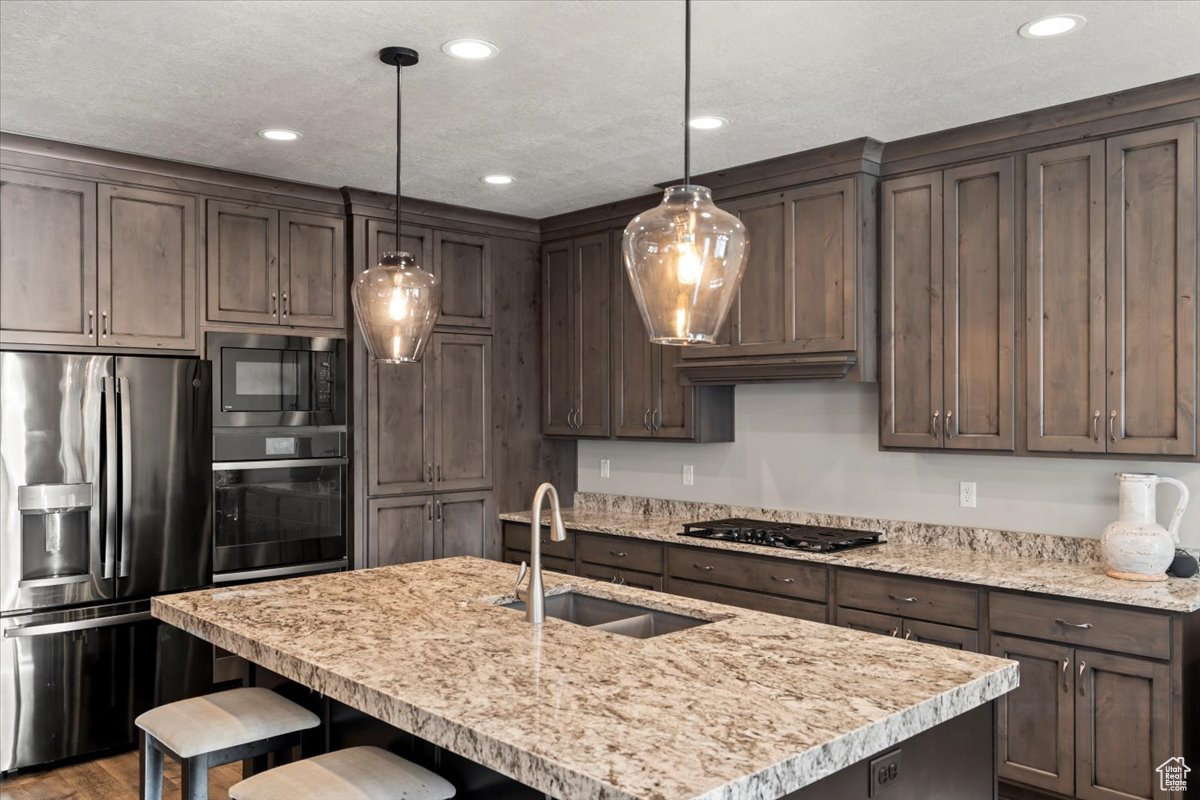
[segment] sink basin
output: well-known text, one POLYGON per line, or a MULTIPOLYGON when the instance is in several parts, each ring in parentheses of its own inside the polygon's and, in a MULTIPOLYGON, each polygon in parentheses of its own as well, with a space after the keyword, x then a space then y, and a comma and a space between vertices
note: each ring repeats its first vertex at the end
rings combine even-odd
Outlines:
MULTIPOLYGON (((552 617, 583 626, 643 639, 707 624, 706 620, 569 591, 545 596, 546 617, 552 617)), ((501 607, 522 611, 526 610, 524 601, 518 600, 500 605, 501 607)))

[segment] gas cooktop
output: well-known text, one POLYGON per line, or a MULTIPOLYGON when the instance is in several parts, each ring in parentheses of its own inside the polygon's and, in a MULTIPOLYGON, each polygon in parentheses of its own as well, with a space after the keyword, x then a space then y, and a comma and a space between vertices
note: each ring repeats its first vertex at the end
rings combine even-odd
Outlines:
POLYGON ((880 543, 881 532, 832 528, 820 526, 734 518, 684 524, 684 530, 679 535, 812 552, 829 553, 880 543))

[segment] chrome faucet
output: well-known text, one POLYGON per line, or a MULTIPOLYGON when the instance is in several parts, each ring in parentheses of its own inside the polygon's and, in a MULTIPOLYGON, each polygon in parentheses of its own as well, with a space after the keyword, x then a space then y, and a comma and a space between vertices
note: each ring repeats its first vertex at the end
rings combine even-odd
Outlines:
POLYGON ((516 591, 518 598, 526 603, 526 620, 536 625, 541 624, 545 621, 545 597, 541 571, 541 513, 544 500, 548 495, 552 514, 550 537, 552 541, 564 541, 566 537, 562 519, 558 494, 551 483, 547 482, 541 484, 536 491, 532 502, 531 515, 531 533, 530 564, 522 563, 519 568, 516 591), (522 593, 521 583, 527 572, 529 576, 528 588, 522 593))

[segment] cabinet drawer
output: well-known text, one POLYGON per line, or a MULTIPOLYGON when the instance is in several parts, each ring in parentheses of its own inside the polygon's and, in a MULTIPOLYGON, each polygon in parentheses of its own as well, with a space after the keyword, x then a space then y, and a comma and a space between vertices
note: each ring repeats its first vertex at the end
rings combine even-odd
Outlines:
POLYGON ((577 575, 595 580, 608 581, 623 585, 657 591, 663 591, 663 578, 659 575, 604 565, 580 562, 577 571, 577 575))
POLYGON ((699 582, 670 578, 666 587, 669 593, 722 604, 731 605, 763 612, 777 614, 822 623, 826 622, 826 608, 824 604, 792 599, 699 582))
POLYGON ((620 537, 612 537, 581 533, 578 535, 577 550, 579 559, 587 562, 631 569, 643 572, 662 574, 662 544, 620 537))
POLYGON ((993 592, 989 599, 989 619, 992 630, 1036 638, 1163 659, 1170 658, 1170 620, 1168 616, 1134 610, 1099 606, 1059 599, 993 592))
POLYGON ((824 567, 793 561, 752 556, 744 556, 696 548, 668 547, 666 553, 668 574, 674 578, 711 583, 758 592, 763 592, 823 602, 826 598, 826 571, 824 567))
POLYGON ((905 620, 903 626, 903 639, 931 644, 949 648, 970 651, 978 651, 978 632, 971 629, 914 620, 905 620))
MULTIPOLYGON (((543 554, 542 559, 543 570, 573 575, 575 574, 575 565, 573 560, 543 554)), ((527 551, 504 549, 504 561, 513 564, 528 563, 530 555, 527 551)))
MULTIPOLYGON (((567 529, 565 541, 555 542, 551 540, 549 528, 543 526, 541 534, 541 550, 543 557, 550 556, 573 560, 575 556, 575 533, 567 529)), ((523 551, 528 553, 530 549, 530 524, 505 522, 503 526, 503 541, 504 547, 523 551)))
POLYGON ((903 620, 899 617, 852 609, 843 608, 839 606, 837 610, 837 624, 842 627, 893 637, 899 636, 903 627, 903 620))
POLYGON ((837 602, 839 606, 845 606, 915 619, 973 628, 977 627, 978 591, 973 588, 953 586, 881 574, 847 572, 839 572, 837 584, 837 602))

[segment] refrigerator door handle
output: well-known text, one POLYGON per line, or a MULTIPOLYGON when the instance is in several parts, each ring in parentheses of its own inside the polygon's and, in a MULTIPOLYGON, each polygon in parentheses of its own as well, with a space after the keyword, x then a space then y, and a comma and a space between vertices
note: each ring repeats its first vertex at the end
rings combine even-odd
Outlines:
POLYGON ((116 378, 117 384, 117 392, 120 402, 120 422, 121 450, 120 454, 121 472, 121 531, 119 551, 119 563, 118 578, 128 577, 130 568, 130 551, 128 537, 131 531, 132 497, 132 428, 129 386, 129 379, 125 377, 116 378))
POLYGON ((3 638, 23 638, 50 635, 134 623, 153 619, 150 611, 139 611, 105 617, 64 622, 12 627, 4 630, 3 638))
POLYGON ((103 527, 102 578, 107 579, 114 577, 114 562, 116 547, 117 507, 119 502, 118 481, 118 472, 119 466, 116 379, 111 377, 104 377, 102 389, 105 423, 102 433, 106 460, 104 474, 106 495, 103 527))

